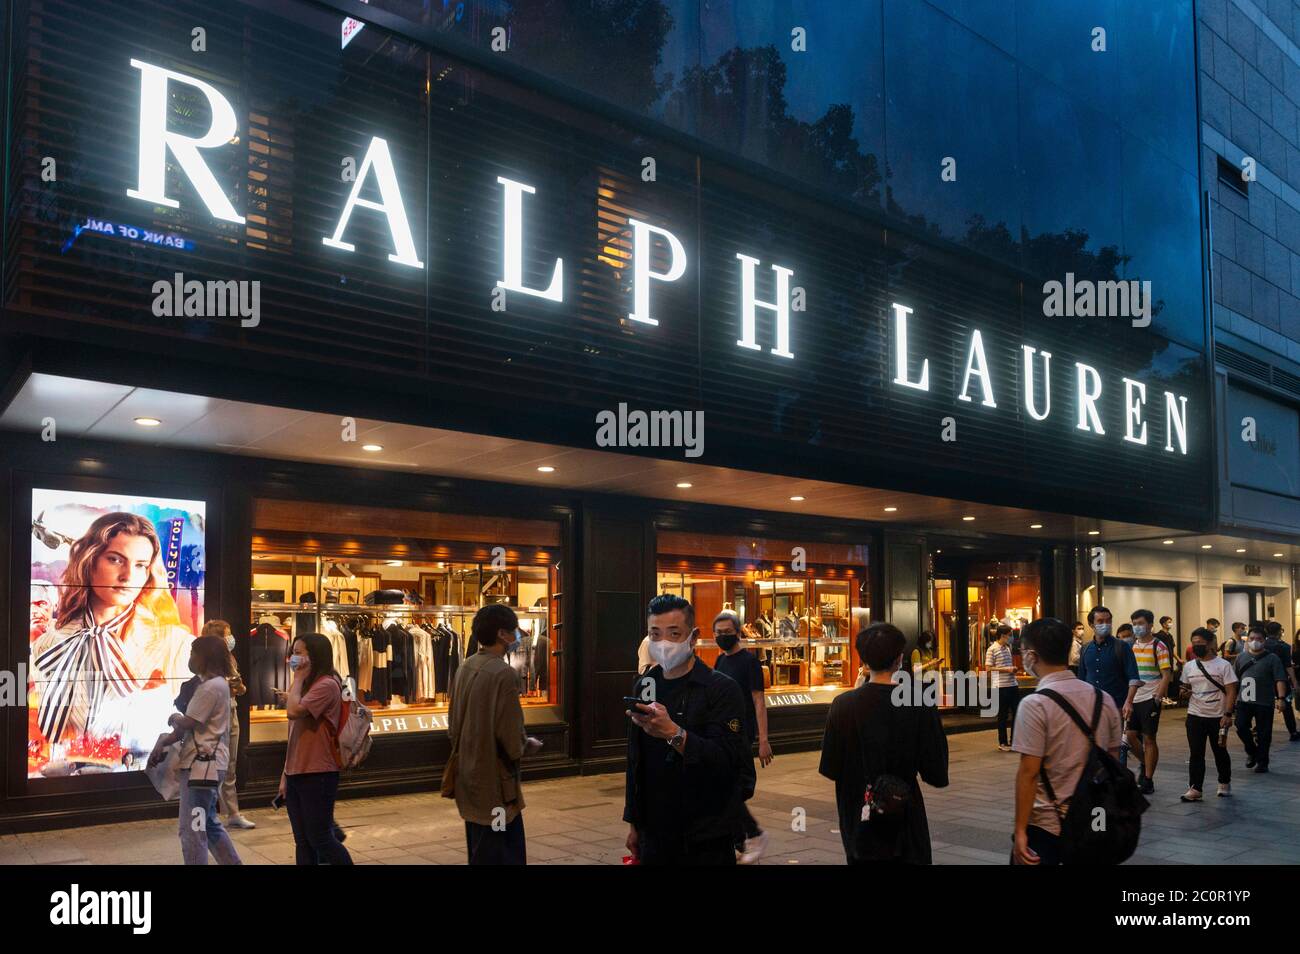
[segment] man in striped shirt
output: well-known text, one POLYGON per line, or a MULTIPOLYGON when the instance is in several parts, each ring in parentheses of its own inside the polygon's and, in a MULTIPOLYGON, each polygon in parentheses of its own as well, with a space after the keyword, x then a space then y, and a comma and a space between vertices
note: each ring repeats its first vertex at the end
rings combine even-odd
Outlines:
POLYGON ((1140 609, 1132 613, 1131 620, 1135 639, 1132 648, 1141 684, 1133 698, 1132 712, 1126 727, 1129 747, 1138 757, 1138 786, 1145 795, 1154 792, 1153 777, 1158 761, 1157 733, 1162 704, 1172 674, 1172 661, 1165 643, 1154 638, 1154 615, 1150 610, 1140 609))
POLYGON ((985 669, 991 673, 992 685, 997 688, 998 698, 997 730, 999 751, 1012 752, 1009 734, 1014 722, 1018 699, 1018 690, 1010 641, 1011 629, 1009 625, 1003 624, 996 627, 997 638, 988 648, 985 660, 985 669))

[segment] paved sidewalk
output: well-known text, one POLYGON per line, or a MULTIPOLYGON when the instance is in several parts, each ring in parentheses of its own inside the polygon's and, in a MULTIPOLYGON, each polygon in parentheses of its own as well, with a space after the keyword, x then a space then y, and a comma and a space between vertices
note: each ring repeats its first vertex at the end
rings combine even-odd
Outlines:
MULTIPOLYGON (((1187 785, 1184 710, 1166 710, 1159 735, 1164 745, 1151 808, 1145 816, 1141 844, 1132 864, 1297 864, 1300 859, 1294 836, 1300 822, 1300 743, 1289 744, 1279 718, 1271 774, 1247 773, 1240 744, 1234 736, 1229 743, 1234 759, 1234 797, 1190 805, 1177 800, 1187 785)), ((925 788, 936 864, 1003 864, 1007 861, 1012 812, 1012 788, 1017 756, 996 751, 993 731, 978 731, 950 737, 950 786, 943 790, 925 788)), ((619 864, 625 852, 626 827, 621 821, 623 775, 612 774, 526 783, 528 858, 532 864, 619 864)), ((336 816, 349 834, 346 846, 359 864, 464 864, 464 830, 452 803, 429 793, 339 801, 336 816)), ((832 784, 817 774, 818 752, 780 755, 772 766, 759 772, 759 785, 750 808, 772 837, 765 864, 843 864, 843 855, 835 818, 832 784), (795 809, 806 812, 806 831, 791 831, 795 809)), ((175 821, 144 821, 0 837, 0 864, 172 864, 181 862, 175 821)), ((246 864, 292 864, 295 857, 286 814, 260 808, 246 811, 259 828, 231 833, 246 864)), ((1214 771, 1211 759, 1207 791, 1214 792, 1214 771)))

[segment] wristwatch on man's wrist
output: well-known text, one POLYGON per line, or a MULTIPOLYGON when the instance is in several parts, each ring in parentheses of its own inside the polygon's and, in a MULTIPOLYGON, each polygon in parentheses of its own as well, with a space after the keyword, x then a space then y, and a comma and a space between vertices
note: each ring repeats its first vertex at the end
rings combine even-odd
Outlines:
POLYGON ((686 732, 684 728, 679 726, 675 735, 668 740, 668 745, 676 750, 684 743, 686 732))

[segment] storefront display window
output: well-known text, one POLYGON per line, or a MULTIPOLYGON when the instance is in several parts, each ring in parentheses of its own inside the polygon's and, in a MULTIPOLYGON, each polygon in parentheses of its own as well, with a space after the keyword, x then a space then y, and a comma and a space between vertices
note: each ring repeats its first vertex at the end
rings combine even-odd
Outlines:
POLYGON ((518 675, 521 703, 527 707, 558 703, 557 651, 561 636, 559 524, 553 522, 316 505, 267 500, 257 502, 253 542, 251 619, 247 630, 249 706, 255 742, 284 737, 284 690, 291 680, 286 659, 295 636, 318 631, 333 643, 335 668, 375 715, 375 733, 446 729, 450 689, 459 664, 478 649, 471 640, 471 621, 480 606, 504 602, 516 611, 522 636, 505 656, 518 675), (312 515, 318 518, 315 530, 304 527, 312 515))
POLYGON ((702 660, 713 666, 721 652, 711 637, 711 621, 724 609, 732 609, 740 616, 745 647, 755 652, 763 666, 765 687, 775 698, 789 698, 793 704, 815 701, 855 684, 857 665, 852 637, 872 620, 868 550, 867 545, 805 543, 666 531, 659 533, 657 591, 678 594, 692 602, 701 634, 697 650, 702 660))

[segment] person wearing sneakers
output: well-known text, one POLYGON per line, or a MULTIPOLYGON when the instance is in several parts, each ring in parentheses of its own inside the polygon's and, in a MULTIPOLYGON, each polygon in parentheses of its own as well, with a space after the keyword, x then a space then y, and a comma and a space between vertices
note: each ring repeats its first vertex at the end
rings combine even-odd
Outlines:
MULTIPOLYGON (((754 653, 740 646, 742 624, 739 616, 734 610, 723 610, 713 621, 714 638, 722 652, 714 664, 715 671, 728 676, 738 683, 744 692, 746 704, 744 726, 748 742, 751 746, 757 741, 760 767, 766 768, 774 759, 768 737, 768 727, 762 666, 754 653)), ((768 835, 760 827, 747 807, 742 804, 740 814, 743 836, 738 846, 740 864, 753 864, 759 861, 768 843, 768 835)))
POLYGON ((233 654, 236 644, 230 625, 223 620, 214 619, 205 623, 201 634, 218 636, 222 638, 231 657, 229 661, 234 674, 228 678, 230 689, 230 716, 228 745, 229 751, 229 768, 219 789, 218 802, 219 812, 226 815, 225 828, 246 830, 257 828, 255 823, 240 814, 236 785, 236 765, 240 742, 240 728, 238 718, 237 698, 246 694, 246 686, 238 670, 237 663, 233 654))
POLYGON ((991 673, 993 686, 997 689, 998 699, 997 727, 999 751, 1012 752, 1009 735, 1013 728, 1018 699, 1018 688, 1010 643, 1011 627, 1003 624, 997 627, 996 640, 989 646, 985 660, 985 669, 991 673))
POLYGON ((1126 727, 1129 747, 1137 755, 1139 790, 1146 795, 1154 791, 1153 779, 1159 755, 1156 739, 1162 706, 1172 670, 1171 657, 1164 643, 1156 639, 1153 632, 1155 615, 1149 610, 1139 609, 1132 613, 1131 618, 1135 639, 1132 647, 1142 684, 1134 696, 1132 714, 1126 727))
POLYGON ((1278 656, 1268 650, 1266 643, 1267 634, 1265 624, 1256 622, 1249 627, 1243 651, 1236 656, 1234 666, 1240 688, 1236 714, 1236 729, 1247 755, 1246 768, 1259 773, 1267 773, 1275 710, 1282 712, 1289 687, 1286 672, 1278 656))
POLYGON ((1226 747, 1227 732, 1232 723, 1238 687, 1233 665, 1216 654, 1216 636, 1206 628, 1198 627, 1191 635, 1192 661, 1184 667, 1182 683, 1189 700, 1186 730, 1189 746, 1189 789, 1180 799, 1185 802, 1201 801, 1206 768, 1205 747, 1208 740, 1213 752, 1219 783, 1217 795, 1224 798, 1230 795, 1231 759, 1226 747))

